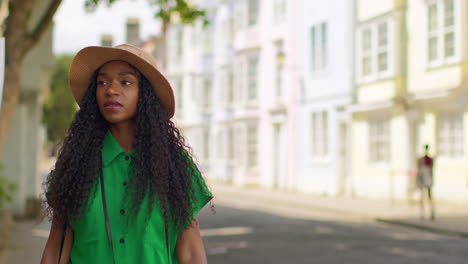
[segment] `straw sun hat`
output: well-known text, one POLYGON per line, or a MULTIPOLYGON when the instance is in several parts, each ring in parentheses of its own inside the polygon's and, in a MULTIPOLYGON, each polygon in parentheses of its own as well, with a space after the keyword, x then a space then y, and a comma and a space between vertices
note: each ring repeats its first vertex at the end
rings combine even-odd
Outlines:
POLYGON ((175 104, 173 91, 168 81, 157 68, 155 60, 151 55, 139 48, 128 44, 125 44, 114 47, 106 47, 94 46, 86 47, 79 51, 74 58, 71 65, 69 75, 69 82, 73 96, 79 105, 88 88, 92 76, 95 71, 104 64, 110 61, 119 60, 127 62, 139 70, 149 81, 154 89, 156 95, 160 98, 161 102, 170 118, 174 115, 175 109, 175 104))

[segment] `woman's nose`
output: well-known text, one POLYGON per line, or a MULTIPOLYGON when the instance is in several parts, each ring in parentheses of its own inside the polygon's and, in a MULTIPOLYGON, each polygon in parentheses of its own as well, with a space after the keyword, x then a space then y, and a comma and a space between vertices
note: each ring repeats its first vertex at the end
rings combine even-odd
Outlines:
POLYGON ((119 90, 118 83, 115 81, 111 81, 109 84, 109 85, 107 89, 107 93, 110 94, 118 94, 119 90))

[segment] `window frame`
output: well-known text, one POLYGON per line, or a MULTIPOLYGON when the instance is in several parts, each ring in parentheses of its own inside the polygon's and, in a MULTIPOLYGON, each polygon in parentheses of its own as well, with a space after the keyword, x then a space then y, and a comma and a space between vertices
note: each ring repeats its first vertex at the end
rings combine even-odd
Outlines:
POLYGON ((321 21, 321 22, 314 24, 310 27, 310 35, 309 39, 310 43, 309 48, 310 46, 310 69, 312 73, 318 73, 327 71, 329 64, 329 54, 328 50, 329 40, 329 26, 327 21, 321 21), (324 35, 324 29, 327 29, 324 35))
POLYGON ((460 61, 461 51, 462 53, 461 46, 461 8, 459 0, 451 0, 453 3, 453 24, 449 27, 445 27, 446 10, 445 7, 445 0, 426 0, 425 12, 426 32, 425 42, 426 52, 425 56, 426 62, 428 68, 433 68, 455 63, 460 61), (430 16, 429 11, 430 6, 436 6, 436 29, 432 32, 429 31, 430 16), (449 56, 445 56, 446 49, 445 36, 451 33, 453 34, 453 55, 449 56), (429 43, 431 38, 435 38, 436 42, 436 55, 434 60, 431 60, 430 55, 430 45, 429 43))
POLYGON ((392 77, 395 73, 395 29, 395 21, 394 17, 390 15, 386 15, 360 25, 357 30, 356 57, 356 65, 357 81, 360 83, 365 83, 372 82, 392 77), (382 46, 379 42, 379 26, 384 23, 386 24, 386 44, 382 46), (379 54, 386 53, 387 59, 387 65, 386 70, 379 71, 379 54), (363 61, 365 57, 368 57, 370 61, 370 73, 365 75, 363 71, 364 64, 363 61), (369 50, 364 51, 364 34, 367 30, 370 35, 369 50))
POLYGON ((260 16, 261 0, 246 0, 247 2, 247 10, 246 21, 247 27, 253 27, 259 24, 260 16), (255 7, 255 9, 251 8, 254 7, 255 7))
POLYGON ((445 112, 439 113, 437 123, 437 148, 438 156, 443 160, 463 160, 465 156, 465 151, 464 147, 465 141, 464 132, 465 128, 464 119, 464 114, 463 110, 458 112, 445 112), (448 131, 445 131, 446 126, 443 125, 448 124, 448 131), (456 127, 459 126, 459 132, 453 128, 456 127), (459 125, 455 124, 455 122, 459 122, 459 125), (458 138, 461 142, 457 142, 458 138))
POLYGON ((373 118, 368 121, 368 163, 372 165, 381 164, 389 164, 391 161, 391 119, 387 118, 373 118), (379 134, 378 133, 380 129, 383 133, 379 134))
POLYGON ((283 23, 286 21, 286 17, 287 7, 286 0, 274 0, 273 7, 273 20, 274 24, 278 25, 283 23))
POLYGON ((330 156, 330 144, 329 140, 330 124, 330 118, 329 111, 325 110, 320 111, 315 111, 310 113, 310 140, 311 144, 310 149, 311 160, 314 162, 324 162, 329 160, 330 156))
POLYGON ((258 80, 260 58, 260 53, 258 52, 254 52, 252 53, 247 55, 246 58, 247 71, 246 74, 246 86, 247 90, 246 95, 246 99, 248 103, 256 102, 257 101, 259 96, 258 91, 259 91, 258 80), (253 60, 256 63, 252 63, 253 60))
POLYGON ((258 166, 258 124, 254 123, 249 123, 251 124, 247 124, 246 131, 246 144, 247 164, 247 168, 251 169, 259 167, 258 166))
POLYGON ((176 104, 178 115, 181 116, 182 116, 184 111, 185 105, 184 86, 184 77, 182 76, 177 76, 174 81, 175 81, 177 101, 176 99, 177 106, 176 104))
POLYGON ((204 111, 209 111, 212 109, 213 105, 212 99, 213 91, 213 82, 212 78, 208 76, 203 76, 201 82, 201 98, 202 96, 201 105, 201 109, 204 111))

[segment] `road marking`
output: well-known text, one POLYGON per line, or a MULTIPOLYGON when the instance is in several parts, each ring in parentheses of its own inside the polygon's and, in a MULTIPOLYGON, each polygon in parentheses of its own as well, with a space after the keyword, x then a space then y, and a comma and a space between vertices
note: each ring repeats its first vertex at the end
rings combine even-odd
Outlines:
POLYGON ((253 228, 247 227, 226 227, 224 228, 203 229, 200 232, 202 237, 219 236, 242 235, 253 233, 253 228))
POLYGON ((239 249, 246 248, 250 245, 247 241, 242 241, 238 242, 231 242, 223 243, 211 244, 207 244, 207 254, 210 255, 216 255, 227 254, 229 249, 239 249))
POLYGON ((49 230, 39 229, 33 229, 32 232, 32 236, 39 237, 48 238, 49 236, 49 230))

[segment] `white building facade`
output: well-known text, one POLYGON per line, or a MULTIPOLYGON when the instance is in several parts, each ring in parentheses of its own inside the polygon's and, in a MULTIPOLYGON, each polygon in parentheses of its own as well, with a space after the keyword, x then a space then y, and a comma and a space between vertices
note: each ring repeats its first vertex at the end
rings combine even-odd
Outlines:
POLYGON ((242 185, 257 185, 287 189, 294 189, 297 183, 298 155, 297 145, 298 105, 300 85, 300 69, 298 49, 300 45, 298 22, 298 1, 273 0, 245 0, 227 1, 199 1, 200 6, 206 9, 211 23, 204 29, 201 24, 194 26, 185 26, 177 25, 170 28, 168 42, 170 57, 167 70, 175 89, 177 100, 176 121, 178 126, 182 128, 191 145, 206 176, 212 179, 242 185), (181 40, 183 44, 180 48, 177 43, 181 40), (178 64, 176 57, 181 57, 178 64))
POLYGON ((303 19, 302 28, 303 42, 303 86, 300 104, 301 109, 299 130, 300 148, 300 175, 299 186, 302 191, 328 195, 347 194, 352 192, 349 168, 349 143, 350 117, 345 110, 352 101, 353 97, 353 59, 354 1, 343 0, 317 1, 304 0, 301 10, 303 19))

